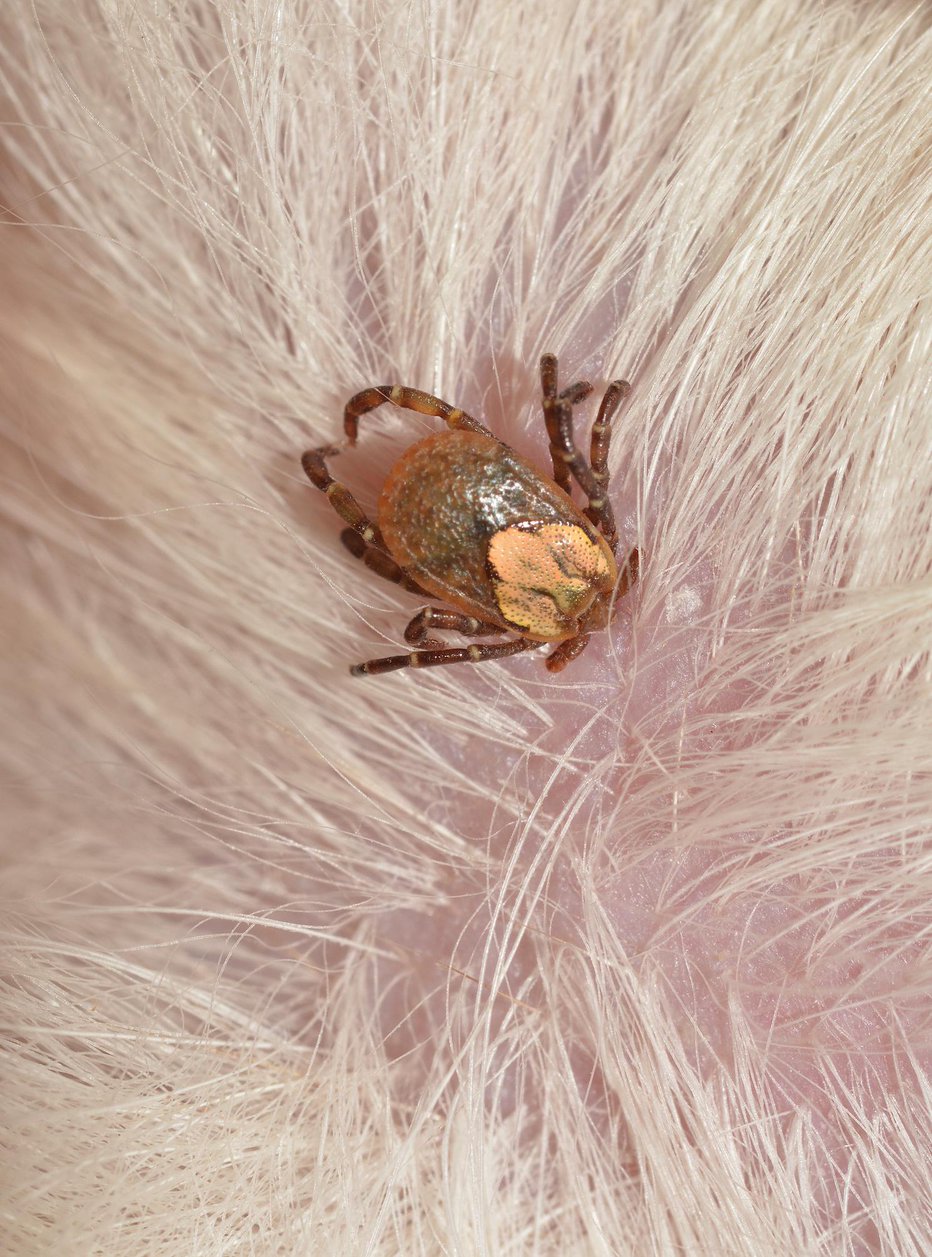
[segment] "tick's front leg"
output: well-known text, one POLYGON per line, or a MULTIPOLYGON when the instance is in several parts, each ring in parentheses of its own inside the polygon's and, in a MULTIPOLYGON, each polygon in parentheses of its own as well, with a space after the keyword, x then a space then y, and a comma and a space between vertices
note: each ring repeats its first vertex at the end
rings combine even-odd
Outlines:
POLYGON ((614 553, 617 542, 617 533, 611 504, 607 495, 607 461, 611 432, 611 421, 629 387, 625 381, 615 381, 611 383, 602 401, 593 429, 590 449, 592 460, 591 468, 573 441, 572 405, 590 392, 592 387, 583 382, 559 393, 557 389, 557 358, 548 353, 542 357, 540 366, 544 416, 549 440, 555 483, 567 493, 571 491, 570 474, 574 478, 588 499, 585 515, 598 526, 614 553))

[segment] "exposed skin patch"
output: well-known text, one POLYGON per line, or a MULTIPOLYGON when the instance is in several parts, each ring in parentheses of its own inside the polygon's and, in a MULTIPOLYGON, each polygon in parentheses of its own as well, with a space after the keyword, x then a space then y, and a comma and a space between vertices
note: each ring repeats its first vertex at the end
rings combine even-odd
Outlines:
POLYGON ((500 611, 507 621, 537 636, 556 638, 568 631, 591 603, 598 587, 611 578, 605 553, 582 528, 571 524, 547 524, 532 526, 519 524, 495 533, 489 542, 488 561, 493 573, 495 595, 500 611))

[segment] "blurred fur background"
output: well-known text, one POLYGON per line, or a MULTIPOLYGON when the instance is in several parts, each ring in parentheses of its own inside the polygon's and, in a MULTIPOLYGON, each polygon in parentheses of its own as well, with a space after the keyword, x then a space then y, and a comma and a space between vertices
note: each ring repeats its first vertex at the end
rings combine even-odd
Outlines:
MULTIPOLYGON (((3 1247, 8 1254, 926 1254, 932 1249, 929 1108, 932 744, 930 735, 932 34, 927 5, 803 0, 468 4, 43 1, 0 17, 0 420, 3 443, 2 721, 3 1247), (610 460, 623 545, 642 547, 642 579, 613 624, 565 674, 548 676, 537 653, 503 663, 352 681, 348 664, 395 651, 417 600, 371 575, 338 545, 339 522, 299 470, 302 449, 338 439, 345 398, 371 382, 411 383, 465 407, 546 468, 536 362, 545 349, 560 355, 563 378, 632 381, 610 460)), ((431 425, 386 407, 334 468, 370 503, 394 454, 431 425)))

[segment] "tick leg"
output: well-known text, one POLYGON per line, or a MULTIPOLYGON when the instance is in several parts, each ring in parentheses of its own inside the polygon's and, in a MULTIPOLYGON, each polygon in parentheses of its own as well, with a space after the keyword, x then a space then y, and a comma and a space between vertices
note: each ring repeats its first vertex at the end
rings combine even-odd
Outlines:
POLYGON ((589 505, 585 512, 588 518, 600 528, 613 550, 618 541, 613 514, 607 495, 608 474, 607 463, 611 434, 611 424, 620 404, 630 391, 630 385, 625 380, 616 380, 610 384, 604 396, 591 432, 590 453, 591 473, 599 488, 599 496, 594 499, 590 496, 589 505))
POLYGON ((587 381, 579 381, 562 390, 559 395, 559 400, 569 401, 571 405, 577 404, 590 395, 593 390, 591 383, 587 381))
POLYGON ((360 560, 372 571, 383 578, 423 597, 431 596, 412 579, 407 574, 386 552, 366 542, 360 534, 352 529, 345 529, 341 534, 341 541, 354 557, 360 560))
POLYGON ((593 498, 602 506, 606 502, 599 485, 582 454, 573 442, 572 402, 566 395, 557 393, 557 358, 553 355, 547 354, 542 357, 540 366, 544 416, 548 434, 555 481, 566 492, 570 493, 570 472, 576 480, 592 505, 593 498))
POLYGON ((563 642, 546 658, 545 665, 547 670, 553 673, 561 671, 571 662, 581 654, 589 642, 590 634, 584 633, 563 642))
POLYGON ((328 500, 335 511, 366 544, 385 550, 385 545, 377 526, 370 521, 347 488, 332 478, 326 464, 326 458, 339 452, 331 446, 318 449, 305 451, 301 460, 304 471, 315 486, 327 495, 328 500))
POLYGON ((435 396, 413 388, 397 385, 378 385, 369 388, 355 395, 347 402, 344 412, 344 430, 351 444, 355 444, 358 436, 358 418, 388 401, 396 406, 430 416, 443 418, 450 429, 465 429, 488 435, 492 435, 484 425, 464 411, 454 407, 435 396))
POLYGON ((466 636, 488 636, 502 633, 502 625, 488 622, 451 610, 432 607, 426 607, 413 618, 405 630, 404 637, 409 644, 438 646, 443 644, 434 641, 428 637, 429 630, 440 631, 454 631, 466 636))
POLYGON ((550 444, 550 450, 553 467, 553 477, 556 484, 567 493, 571 492, 569 469, 559 445, 559 436, 562 427, 572 428, 572 402, 557 394, 557 358, 551 354, 545 354, 540 360, 540 370, 543 412, 550 444))
POLYGON ((557 358, 548 353, 542 357, 540 367, 544 417, 548 434, 555 481, 565 492, 570 493, 570 473, 589 500, 585 514, 598 526, 613 550, 617 544, 617 533, 612 508, 606 492, 607 473, 605 463, 608 451, 611 419, 628 386, 619 380, 609 386, 599 411, 594 431, 592 448, 598 459, 598 468, 604 479, 599 479, 574 443, 572 425, 572 400, 567 396, 572 390, 557 393, 557 358))
POLYGON ((476 663, 505 658, 535 647, 538 643, 522 638, 511 641, 470 646, 465 648, 450 648, 416 651, 409 654, 377 659, 353 666, 350 670, 352 676, 374 675, 406 668, 421 668, 460 663, 476 663))
POLYGON ((638 578, 640 562, 640 554, 638 548, 633 548, 621 570, 614 594, 616 602, 626 594, 638 578))

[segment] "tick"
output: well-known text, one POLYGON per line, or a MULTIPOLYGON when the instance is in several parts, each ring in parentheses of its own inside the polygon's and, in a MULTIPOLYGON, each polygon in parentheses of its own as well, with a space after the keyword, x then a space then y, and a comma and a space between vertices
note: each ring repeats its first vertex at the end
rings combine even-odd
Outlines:
POLYGON ((302 468, 347 525, 340 538, 351 553, 379 575, 421 596, 437 598, 448 606, 423 608, 409 623, 403 636, 417 650, 352 666, 352 675, 372 675, 402 669, 501 659, 549 642, 556 646, 546 659, 547 670, 557 673, 583 651, 591 633, 608 626, 618 602, 638 576, 639 552, 633 548, 620 571, 616 561, 617 531, 607 491, 607 463, 612 421, 630 386, 622 379, 609 384, 592 428, 588 463, 573 441, 572 408, 591 393, 592 385, 582 380, 558 392, 556 357, 547 353, 540 362, 543 411, 553 468, 552 479, 541 473, 470 415, 427 393, 406 386, 376 385, 354 395, 344 407, 344 430, 350 445, 356 444, 359 417, 386 403, 445 420, 446 430, 424 438, 406 450, 390 470, 381 493, 375 523, 369 519, 348 489, 330 476, 326 459, 339 452, 331 446, 305 452, 302 468), (429 634, 450 630, 470 639, 511 634, 506 640, 452 648, 429 634), (581 510, 571 497, 571 475, 588 501, 581 510))

